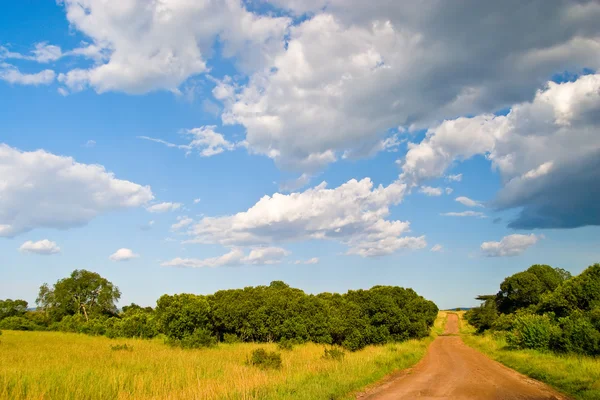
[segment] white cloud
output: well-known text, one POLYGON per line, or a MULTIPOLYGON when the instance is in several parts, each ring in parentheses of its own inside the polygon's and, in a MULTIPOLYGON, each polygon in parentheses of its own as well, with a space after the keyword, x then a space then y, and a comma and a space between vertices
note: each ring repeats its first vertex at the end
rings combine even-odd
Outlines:
POLYGON ((84 147, 88 148, 92 148, 96 146, 96 141, 92 140, 88 140, 84 145, 84 147))
POLYGON ((437 244, 431 247, 430 251, 435 252, 439 252, 443 251, 443 246, 439 244, 437 244))
POLYGON ((177 218, 178 222, 172 225, 171 228, 172 231, 176 231, 186 227, 190 225, 194 222, 194 220, 186 216, 182 216, 184 217, 179 217, 177 218))
POLYGON ((308 174, 304 173, 296 179, 284 182, 279 185, 279 190, 283 192, 291 192, 302 188, 306 186, 311 182, 312 176, 308 174))
POLYGON ((446 187, 445 189, 445 193, 448 195, 450 195, 453 191, 453 189, 449 187, 446 187))
POLYGON ((274 55, 284 49, 283 39, 290 22, 289 18, 260 16, 246 10, 244 3, 233 0, 208 2, 196 1, 163 0, 159 2, 148 2, 131 0, 107 3, 103 0, 63 0, 70 27, 88 37, 94 47, 91 52, 80 51, 80 55, 91 55, 97 63, 88 69, 74 69, 60 77, 64 84, 72 90, 80 90, 89 86, 98 92, 119 91, 136 94, 162 89, 174 91, 188 78, 209 71, 205 61, 212 56, 214 42, 218 37, 221 47, 221 57, 234 58, 238 68, 244 71, 251 71, 270 63, 274 55))
POLYGON ((449 175, 446 178, 448 181, 453 182, 451 181, 458 182, 462 181, 462 172, 461 174, 449 175))
POLYGON ((36 43, 30 55, 20 54, 22 53, 12 52, 4 46, 0 46, 0 60, 5 59, 17 59, 33 61, 40 63, 46 63, 60 59, 63 55, 61 48, 55 45, 51 45, 46 42, 36 43))
POLYGON ((142 206, 154 198, 150 187, 115 178, 114 174, 107 172, 103 166, 77 163, 73 158, 55 155, 42 150, 24 152, 0 143, 0 236, 14 236, 38 228, 66 229, 85 225, 99 214, 115 210, 142 206))
POLYGON ((192 201, 194 202, 192 203, 197 204, 201 202, 201 198, 197 198, 192 201))
POLYGON ((544 236, 532 234, 528 235, 518 234, 513 234, 504 237, 498 242, 491 241, 482 243, 481 249, 484 254, 489 257, 493 257, 516 256, 521 254, 530 247, 537 243, 544 236))
POLYGON ((447 121, 428 131, 426 139, 419 144, 410 145, 403 168, 402 178, 410 182, 418 182, 428 178, 440 177, 453 162, 485 154, 502 178, 502 187, 491 205, 501 209, 523 208, 518 217, 510 223, 510 227, 527 229, 536 228, 561 228, 600 224, 600 203, 591 193, 598 188, 600 180, 600 137, 597 133, 600 127, 600 73, 580 77, 575 81, 560 84, 549 82, 546 87, 537 93, 533 101, 514 105, 507 116, 484 115, 447 121))
POLYGON ((12 65, 0 62, 0 79, 11 84, 26 85, 30 85, 34 86, 41 85, 48 85, 54 82, 56 75, 54 71, 47 69, 40 72, 31 74, 23 73, 16 67, 12 65))
POLYGON ((183 145, 178 145, 159 139, 143 136, 139 136, 138 138, 163 144, 169 147, 185 150, 186 155, 190 155, 193 151, 197 151, 202 157, 209 157, 227 151, 235 150, 236 145, 226 140, 223 135, 216 132, 214 130, 217 126, 202 126, 204 127, 190 129, 183 132, 184 135, 191 136, 192 139, 190 143, 183 145))
POLYGON ((128 261, 132 259, 139 258, 140 256, 139 254, 135 254, 131 249, 123 248, 121 248, 111 255, 109 258, 112 261, 118 262, 123 261, 128 261))
POLYGON ((410 222, 385 220, 389 213, 389 206, 400 203, 406 191, 406 185, 395 182, 386 187, 380 186, 374 188, 370 179, 366 178, 360 181, 352 180, 334 189, 328 189, 325 182, 299 193, 285 194, 276 193, 272 196, 265 196, 247 211, 228 216, 218 217, 206 217, 194 226, 190 233, 194 237, 188 242, 218 244, 229 247, 234 246, 245 246, 268 245, 293 241, 316 240, 334 240, 346 245, 350 254, 357 254, 365 257, 389 254, 403 248, 420 249, 426 246, 425 236, 409 237, 403 235, 409 232, 410 222))
MULTIPOLYGON (((472 0, 457 4, 442 2, 416 4, 408 1, 389 1, 375 6, 359 1, 327 0, 296 7, 300 2, 280 1, 276 3, 298 11, 307 8, 313 12, 291 28, 286 50, 275 54, 269 67, 252 74, 247 84, 233 81, 218 83, 214 95, 224 103, 223 122, 230 124, 240 124, 246 127, 249 150, 271 157, 280 167, 310 173, 339 158, 342 153, 368 155, 377 150, 388 131, 399 126, 411 130, 430 127, 446 118, 489 113, 531 98, 542 81, 558 71, 600 67, 600 28, 597 23, 600 13, 598 2, 540 2, 535 4, 498 2, 485 4, 472 0), (539 16, 539 7, 544 7, 544 18, 539 16), (495 24, 482 24, 481 20, 493 20, 495 24), (557 23, 548 24, 549 18, 557 23)), ((467 137, 449 158, 462 154, 480 154, 482 147, 471 146, 467 137)), ((425 178, 427 170, 413 178, 425 178)))
POLYGON ((444 216, 461 217, 473 217, 486 218, 485 214, 481 212, 469 211, 464 211, 462 212, 451 212, 441 213, 440 215, 444 216))
POLYGON ((464 196, 460 196, 454 200, 468 207, 484 207, 484 206, 481 202, 473 200, 469 198, 464 196))
POLYGON ((438 187, 425 186, 421 186, 419 192, 424 194, 428 196, 441 196, 443 192, 442 188, 438 187))
POLYGON ((146 210, 152 213, 162 213, 172 211, 174 211, 180 208, 181 208, 182 204, 180 203, 167 202, 164 202, 156 204, 146 207, 146 210))
POLYGON ((161 266, 176 267, 200 268, 205 267, 211 268, 227 266, 252 265, 267 265, 278 264, 283 258, 291 253, 285 249, 274 247, 258 247, 252 249, 247 256, 242 249, 234 248, 228 253, 221 256, 206 259, 180 258, 176 258, 162 263, 161 266))
POLYGON ((19 249, 20 252, 29 253, 33 253, 43 255, 50 255, 60 253, 60 247, 54 242, 46 239, 35 242, 31 241, 27 241, 20 246, 19 249))
POLYGON ((303 264, 305 265, 318 264, 320 260, 316 257, 311 258, 306 260, 297 260, 293 263, 297 265, 303 264))

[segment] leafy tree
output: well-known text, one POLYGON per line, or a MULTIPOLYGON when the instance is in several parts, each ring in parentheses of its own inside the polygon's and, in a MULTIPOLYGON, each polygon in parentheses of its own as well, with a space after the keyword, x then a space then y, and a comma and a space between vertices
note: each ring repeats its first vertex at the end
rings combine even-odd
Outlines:
POLYGON ((54 320, 59 321, 63 317, 69 315, 82 314, 87 322, 91 316, 104 315, 116 315, 117 309, 115 304, 121 296, 119 289, 106 279, 96 273, 85 270, 74 270, 68 278, 60 279, 51 287, 46 284, 41 285, 36 303, 51 316, 54 320))
POLYGON ((533 265, 525 271, 517 273, 505 279, 502 283, 496 299, 498 310, 502 313, 511 313, 521 308, 525 308, 537 305, 544 294, 556 290, 565 280, 569 279, 570 275, 567 271, 553 268, 547 265, 533 265))
POLYGON ((7 299, 5 300, 0 300, 0 320, 7 318, 7 317, 20 316, 24 315, 27 312, 28 302, 24 300, 15 300, 7 299))
POLYGON ((189 294, 180 294, 178 295, 164 295, 157 301, 156 314, 156 320, 159 331, 163 333, 172 339, 180 340, 189 335, 192 335, 196 329, 201 329, 212 330, 212 325, 210 319, 210 304, 204 296, 189 294))
POLYGON ((591 311, 600 306, 600 264, 594 264, 577 276, 567 280, 553 292, 543 298, 539 307, 540 312, 552 312, 561 317, 567 316, 578 310, 583 311, 591 311))

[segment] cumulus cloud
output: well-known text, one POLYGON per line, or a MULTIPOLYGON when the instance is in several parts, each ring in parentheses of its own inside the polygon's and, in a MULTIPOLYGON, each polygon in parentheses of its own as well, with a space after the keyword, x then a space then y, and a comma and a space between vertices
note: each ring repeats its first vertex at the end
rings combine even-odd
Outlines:
POLYGON ((481 202, 473 200, 469 198, 464 196, 460 196, 454 200, 468 207, 484 207, 484 206, 481 202))
POLYGON ((382 186, 374 187, 370 179, 366 178, 360 181, 352 180, 330 190, 324 182, 317 186, 298 193, 284 194, 276 193, 271 196, 265 196, 248 210, 232 215, 220 217, 205 217, 192 227, 190 234, 194 236, 187 242, 214 244, 220 244, 227 247, 242 246, 270 245, 276 243, 310 240, 334 240, 348 246, 348 254, 356 254, 366 257, 390 254, 400 249, 420 249, 426 246, 425 236, 414 237, 404 236, 409 230, 410 222, 385 219, 389 214, 389 207, 402 201, 407 186, 396 181, 386 187, 382 186))
POLYGON ((438 187, 425 186, 421 186, 419 190, 419 192, 424 194, 428 196, 441 196, 443 192, 442 188, 438 187))
POLYGON ((63 4, 71 27, 89 38, 93 51, 80 51, 82 55, 94 55, 96 63, 88 69, 74 69, 60 76, 60 80, 71 90, 76 91, 90 86, 98 92, 115 91, 137 94, 157 90, 178 91, 178 87, 189 78, 208 71, 206 60, 212 56, 214 42, 218 38, 222 47, 221 56, 235 59, 237 67, 243 71, 251 71, 269 63, 276 54, 284 49, 284 36, 291 19, 284 17, 261 16, 248 11, 243 2, 232 0, 208 2, 165 0, 159 2, 125 1, 107 3, 103 0, 63 0, 63 4), (96 55, 103 54, 103 59, 96 55))
POLYGON ((462 212, 451 212, 441 213, 440 215, 444 216, 459 217, 473 217, 486 218, 485 214, 481 212, 469 211, 464 211, 462 212))
POLYGON ((29 55, 10 51, 9 49, 3 46, 0 46, 0 59, 17 59, 35 61, 39 63, 46 63, 58 60, 63 56, 61 48, 55 45, 51 45, 46 42, 35 43, 34 48, 29 55))
POLYGON ((435 252, 441 252, 443 250, 443 246, 439 244, 437 244, 431 247, 430 251, 435 252))
POLYGON ((48 85, 54 82, 56 75, 53 70, 47 69, 37 73, 23 73, 16 67, 12 65, 0 62, 0 79, 11 84, 36 86, 41 85, 48 85))
POLYGON ((402 178, 407 181, 418 182, 424 179, 440 177, 455 160, 467 159, 476 155, 485 155, 499 172, 502 180, 502 187, 491 205, 500 209, 521 208, 518 217, 509 223, 509 227, 526 229, 541 228, 567 228, 600 224, 600 203, 596 200, 600 187, 600 137, 597 133, 600 127, 600 73, 582 76, 573 82, 557 83, 550 82, 537 93, 532 101, 514 105, 507 115, 484 115, 447 121, 428 131, 426 139, 419 144, 410 145, 403 168, 402 178))
POLYGON ((31 253, 43 255, 50 255, 60 253, 60 247, 54 242, 46 239, 35 242, 31 241, 27 241, 20 246, 18 250, 24 253, 31 253))
POLYGON ((169 261, 163 262, 161 266, 176 267, 202 268, 204 267, 213 268, 227 266, 254 265, 271 265, 280 263, 283 258, 291 253, 283 248, 273 247, 258 247, 252 249, 247 256, 242 249, 234 248, 228 253, 217 257, 203 259, 183 258, 175 258, 169 261))
POLYGON ((109 256, 109 260, 117 262, 124 261, 128 261, 132 259, 139 258, 140 256, 139 254, 135 254, 131 249, 123 248, 121 248, 111 255, 109 256))
POLYGON ((190 143, 183 145, 178 145, 159 139, 143 136, 139 136, 138 138, 163 144, 168 147, 182 149, 188 155, 195 151, 203 157, 208 157, 219 154, 225 151, 230 151, 235 149, 236 145, 226 140, 223 135, 216 132, 215 131, 216 126, 205 126, 198 128, 189 129, 184 131, 182 135, 190 136, 192 140, 190 143))
POLYGON ((163 203, 159 203, 146 207, 146 210, 150 212, 151 213, 164 213, 166 212, 178 210, 182 205, 181 203, 165 202, 161 202, 163 203))
POLYGON ((289 192, 297 190, 307 186, 310 182, 313 177, 309 174, 304 173, 296 179, 283 182, 279 186, 279 190, 283 192, 289 192))
POLYGON ((176 231, 186 227, 190 225, 194 222, 194 220, 186 216, 182 216, 184 217, 179 217, 177 218, 178 222, 177 222, 171 226, 171 231, 176 231))
POLYGON ((99 214, 115 210, 142 206, 154 198, 150 187, 115 178, 114 174, 107 172, 103 166, 77 163, 73 158, 55 155, 41 150, 26 152, 10 147, 4 144, 0 144, 0 227, 0 236, 11 237, 38 228, 66 229, 85 225, 99 214))
POLYGON ((528 235, 518 234, 514 234, 503 237, 499 242, 490 241, 482 243, 481 249, 485 256, 492 257, 516 256, 521 254, 530 247, 537 243, 544 236, 540 236, 533 234, 528 235))
MULTIPOLYGON (((347 154, 369 155, 378 148, 389 130, 398 126, 410 130, 427 128, 446 118, 487 113, 530 99, 543 80, 558 71, 600 67, 600 28, 597 23, 600 13, 600 5, 595 1, 566 1, 549 4, 541 0, 525 3, 516 1, 484 3, 474 0, 463 1, 459 4, 440 2, 433 4, 404 1, 384 2, 376 6, 359 1, 335 0, 302 2, 281 0, 277 4, 298 13, 309 9, 311 13, 290 28, 286 50, 275 54, 269 67, 253 74, 247 83, 220 83, 213 94, 224 103, 223 121, 228 124, 240 124, 246 127, 249 150, 271 157, 280 167, 305 172, 315 171, 347 154), (544 17, 540 17, 539 8, 544 8, 544 17)), ((481 153, 483 148, 472 146, 465 137, 465 156, 481 153)))

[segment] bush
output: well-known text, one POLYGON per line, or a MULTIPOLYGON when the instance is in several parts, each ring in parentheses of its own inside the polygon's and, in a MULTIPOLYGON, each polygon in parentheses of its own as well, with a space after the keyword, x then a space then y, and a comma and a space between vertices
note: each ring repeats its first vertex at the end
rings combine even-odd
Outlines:
POLYGON ((195 349, 213 347, 217 345, 217 337, 212 336, 211 332, 205 329, 199 328, 201 329, 196 329, 193 333, 187 334, 181 339, 176 339, 168 338, 167 343, 173 346, 178 346, 185 349, 195 349))
POLYGON ((236 334, 225 333, 223 336, 223 342, 228 344, 232 344, 242 342, 236 334))
POLYGON ((299 344, 299 341, 298 341, 294 339, 282 339, 278 344, 278 348, 281 350, 292 351, 295 345, 299 344))
POLYGON ((250 357, 247 361, 247 364, 263 369, 280 369, 282 366, 282 359, 280 354, 275 352, 269 352, 263 349, 258 349, 253 351, 250 357))
POLYGON ((133 347, 126 344, 123 344, 119 345, 113 345, 111 346, 111 350, 116 351, 133 351, 133 347))
POLYGON ((560 333, 555 339, 552 344, 552 349, 556 351, 578 353, 576 354, 600 355, 600 333, 595 327, 590 319, 579 313, 576 313, 571 316, 559 319, 560 333))
POLYGON ((554 325, 547 315, 522 315, 516 317, 513 330, 507 336, 507 341, 509 345, 517 348, 543 350, 548 350, 555 337, 560 336, 560 329, 554 325))
POLYGON ((3 319, 0 323, 0 329, 10 330, 31 331, 40 330, 44 330, 44 328, 36 324, 30 320, 23 317, 14 316, 3 319))
POLYGON ((345 357, 345 352, 340 349, 333 347, 329 349, 325 348, 323 358, 331 360, 340 361, 345 357))

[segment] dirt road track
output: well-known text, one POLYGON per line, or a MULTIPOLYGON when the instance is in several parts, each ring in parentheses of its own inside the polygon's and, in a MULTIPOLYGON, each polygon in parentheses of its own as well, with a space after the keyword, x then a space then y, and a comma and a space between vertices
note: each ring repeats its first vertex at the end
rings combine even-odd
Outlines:
MULTIPOLYGON (((401 372, 373 390, 357 397, 362 400, 420 399, 484 400, 563 400, 568 398, 545 385, 520 374, 490 359, 479 352, 466 346, 459 336, 438 336, 431 345, 424 359, 411 370, 401 372)), ((457 314, 449 314, 445 333, 450 335, 459 333, 457 314)))

